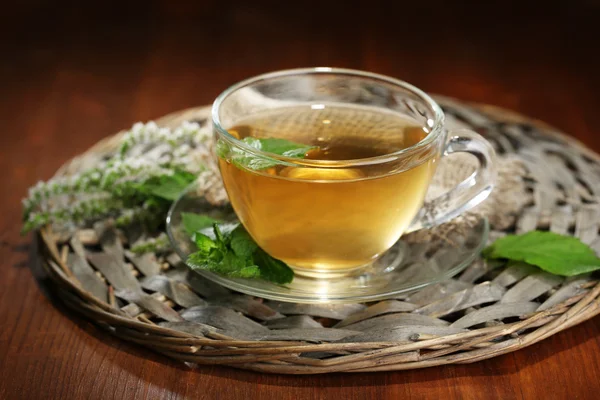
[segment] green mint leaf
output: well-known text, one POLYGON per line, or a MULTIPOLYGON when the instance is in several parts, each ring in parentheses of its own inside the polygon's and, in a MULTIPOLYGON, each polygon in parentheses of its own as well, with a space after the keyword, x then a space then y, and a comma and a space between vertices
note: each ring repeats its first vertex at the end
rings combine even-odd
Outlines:
POLYGON ((217 272, 218 268, 219 262, 208 258, 203 254, 196 252, 187 257, 187 264, 193 269, 202 269, 217 272))
POLYGON ((185 230, 190 236, 199 231, 206 228, 211 227, 216 223, 222 222, 206 215, 199 214, 193 213, 182 212, 181 215, 182 219, 182 223, 185 230))
POLYGON ((247 260, 244 258, 237 255, 233 251, 228 251, 224 256, 220 265, 220 271, 225 274, 229 276, 233 276, 237 274, 241 270, 248 266, 247 260))
POLYGON ((306 145, 289 141, 284 139, 276 138, 269 138, 259 139, 247 137, 243 140, 249 144, 247 139, 252 139, 253 143, 252 146, 256 148, 256 142, 261 143, 257 148, 265 152, 296 158, 304 158, 309 151, 316 148, 315 146, 306 145))
POLYGON ((227 159, 228 156, 231 151, 231 147, 229 143, 228 143, 224 140, 221 139, 217 141, 215 148, 216 153, 219 158, 227 159))
MULTIPOLYGON (((255 170, 264 170, 276 166, 278 161, 267 156, 255 155, 236 147, 230 145, 223 140, 219 140, 216 146, 217 155, 221 158, 229 160, 235 165, 240 168, 255 170)), ((305 158, 307 153, 311 150, 318 147, 292 142, 284 139, 274 138, 265 138, 261 139, 250 137, 246 137, 242 141, 255 149, 274 154, 301 159, 305 158)))
POLYGON ((219 247, 224 249, 228 246, 230 236, 229 235, 225 236, 216 222, 214 225, 213 223, 213 230, 216 240, 217 244, 218 242, 219 247))
POLYGON ((220 225, 214 222, 212 232, 203 233, 200 229, 193 233, 192 238, 199 249, 188 257, 187 262, 192 269, 201 269, 236 278, 258 278, 281 284, 290 283, 294 276, 293 270, 281 261, 273 258, 261 249, 257 245, 242 225, 226 224, 220 225))
POLYGON ((236 229, 231 232, 231 237, 230 246, 234 253, 239 256, 245 258, 251 257, 253 253, 257 250, 258 246, 251 237, 248 232, 244 229, 242 225, 239 225, 236 229))
POLYGON ((277 283, 282 284, 290 283, 294 277, 294 272, 288 265, 281 261, 270 256, 262 249, 258 248, 253 257, 254 263, 260 267, 260 275, 263 279, 277 283))
POLYGON ((258 266, 253 265, 251 266, 245 267, 239 270, 236 277, 243 278, 260 278, 260 270, 258 266))
POLYGON ((250 155, 238 149, 236 149, 233 156, 231 158, 231 162, 237 167, 243 169, 248 169, 257 171, 275 167, 278 163, 275 159, 259 156, 250 155))
POLYGON ((198 252, 204 254, 208 257, 212 249, 218 248, 216 242, 206 235, 202 234, 203 233, 196 232, 193 237, 195 243, 198 248, 198 252))
POLYGON ((207 259, 211 262, 217 263, 218 267, 225 257, 226 253, 221 249, 218 247, 211 249, 207 259))
POLYGON ((164 175, 157 178, 154 178, 143 183, 140 188, 140 191, 171 201, 175 201, 188 186, 194 181, 196 177, 194 174, 184 171, 177 171, 171 175, 164 175))
POLYGON ((522 261, 537 266, 546 271, 557 275, 572 276, 600 269, 600 260, 592 249, 575 237, 560 235, 552 232, 532 231, 521 235, 508 235, 495 241, 492 245, 486 248, 482 253, 485 258, 492 259, 506 259, 514 261, 522 261))

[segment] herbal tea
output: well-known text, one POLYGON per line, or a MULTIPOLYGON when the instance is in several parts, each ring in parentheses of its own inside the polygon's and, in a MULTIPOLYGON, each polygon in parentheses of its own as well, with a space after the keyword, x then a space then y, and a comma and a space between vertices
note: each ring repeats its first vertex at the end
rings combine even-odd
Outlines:
POLYGON ((279 138, 305 145, 305 160, 337 160, 335 168, 271 165, 250 169, 225 157, 219 159, 223 180, 231 202, 239 218, 257 243, 272 256, 285 262, 301 273, 332 273, 368 264, 393 245, 406 230, 422 205, 438 156, 436 151, 423 152, 412 159, 371 165, 343 167, 345 161, 381 156, 412 146, 427 136, 427 131, 415 122, 394 113, 369 108, 297 106, 258 113, 227 130, 239 139, 252 138, 279 138))

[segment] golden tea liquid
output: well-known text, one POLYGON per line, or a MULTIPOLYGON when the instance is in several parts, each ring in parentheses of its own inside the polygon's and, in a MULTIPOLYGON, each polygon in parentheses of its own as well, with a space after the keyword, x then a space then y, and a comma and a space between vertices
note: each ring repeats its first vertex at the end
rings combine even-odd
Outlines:
POLYGON ((324 168, 279 166, 261 171, 244 170, 223 159, 218 159, 225 186, 234 209, 243 224, 258 244, 271 255, 287 263, 301 273, 331 273, 340 272, 368 264, 394 244, 408 227, 420 209, 439 155, 432 151, 418 156, 418 160, 413 159, 368 166, 344 166, 344 161, 384 155, 412 146, 422 140, 427 134, 423 127, 394 113, 367 108, 297 106, 258 113, 229 129, 230 133, 240 139, 249 136, 258 138, 275 137, 319 147, 309 152, 306 159, 337 160, 341 168, 324 168), (405 169, 411 160, 413 168, 405 169))

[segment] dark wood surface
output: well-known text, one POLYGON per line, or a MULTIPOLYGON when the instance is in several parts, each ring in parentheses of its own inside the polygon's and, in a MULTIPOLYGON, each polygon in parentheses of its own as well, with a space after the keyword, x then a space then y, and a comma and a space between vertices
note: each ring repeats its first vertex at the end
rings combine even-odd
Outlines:
POLYGON ((298 376, 268 375, 209 365, 191 369, 113 338, 68 312, 53 299, 31 256, 31 237, 20 237, 20 200, 35 181, 48 178, 66 160, 83 151, 103 137, 141 120, 147 120, 182 108, 210 103, 219 92, 237 80, 267 71, 300 66, 341 66, 383 73, 409 81, 427 91, 506 107, 549 122, 599 151, 600 64, 597 53, 599 4, 595 1, 571 1, 557 6, 513 5, 507 2, 471 8, 440 1, 411 5, 346 2, 343 8, 318 1, 286 9, 285 2, 210 1, 183 3, 149 1, 135 5, 125 2, 75 8, 44 1, 25 1, 0 12, 1 39, 0 80, 0 399, 115 399, 144 398, 270 399, 331 398, 343 399, 426 398, 463 399, 526 398, 597 398, 600 385, 600 318, 596 318, 521 351, 473 364, 401 372, 298 376))

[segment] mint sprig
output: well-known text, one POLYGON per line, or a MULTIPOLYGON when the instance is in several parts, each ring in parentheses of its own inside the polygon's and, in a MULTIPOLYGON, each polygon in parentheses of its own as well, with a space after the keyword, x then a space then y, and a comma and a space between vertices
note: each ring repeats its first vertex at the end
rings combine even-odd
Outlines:
POLYGON ((136 123, 120 140, 121 150, 107 155, 83 170, 68 176, 57 176, 46 182, 39 182, 29 190, 27 198, 23 199, 23 234, 48 224, 80 227, 112 217, 119 227, 135 225, 142 228, 148 233, 154 234, 161 228, 170 205, 185 188, 198 177, 203 168, 202 163, 192 161, 205 153, 205 143, 210 139, 210 129, 201 128, 198 124, 186 121, 174 128, 160 127, 152 121, 146 124, 136 123))
MULTIPOLYGON (((242 168, 254 170, 264 170, 275 166, 280 163, 276 159, 263 155, 256 155, 235 146, 233 146, 223 140, 219 140, 216 149, 218 157, 231 161, 235 165, 242 168)), ((290 141, 278 138, 261 138, 247 137, 241 140, 248 145, 258 150, 268 153, 294 158, 301 159, 305 158, 307 153, 317 147, 290 141)))
POLYGON ((577 238, 544 231, 532 231, 521 235, 508 235, 497 240, 483 251, 482 255, 488 259, 505 259, 513 261, 522 261, 540 268, 553 274, 565 276, 571 276, 594 271, 600 269, 600 260, 592 249, 577 238))
POLYGON ((230 277, 239 278, 258 278, 280 284, 286 284, 293 280, 294 274, 290 267, 281 261, 272 257, 260 249, 242 225, 238 225, 233 229, 221 229, 220 224, 214 223, 212 232, 208 232, 204 229, 195 232, 192 238, 196 244, 198 250, 187 257, 187 264, 193 269, 199 269, 206 270, 230 277))

